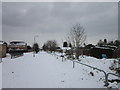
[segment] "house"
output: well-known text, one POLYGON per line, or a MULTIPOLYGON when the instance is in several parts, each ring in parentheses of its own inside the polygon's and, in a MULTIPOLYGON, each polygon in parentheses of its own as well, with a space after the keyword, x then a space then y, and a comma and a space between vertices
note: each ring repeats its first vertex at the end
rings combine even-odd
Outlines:
POLYGON ((10 42, 11 43, 7 46, 8 48, 8 52, 13 51, 27 51, 27 43, 26 43, 22 41, 14 41, 10 42))
POLYGON ((7 45, 7 43, 3 41, 0 41, 0 58, 6 57, 7 45))

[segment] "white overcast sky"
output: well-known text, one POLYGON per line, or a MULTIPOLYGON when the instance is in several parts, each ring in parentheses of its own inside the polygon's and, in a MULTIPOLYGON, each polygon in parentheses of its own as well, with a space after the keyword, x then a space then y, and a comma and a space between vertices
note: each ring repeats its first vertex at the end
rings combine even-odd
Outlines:
POLYGON ((87 41, 85 42, 95 44, 99 41, 98 40, 106 38, 109 40, 114 40, 118 38, 118 3, 116 2, 15 2, 3 2, 2 5, 2 30, 3 40, 9 42, 13 40, 21 40, 26 42, 31 45, 32 45, 33 41, 33 37, 36 35, 40 35, 36 39, 37 42, 41 45, 48 40, 55 40, 61 45, 62 42, 65 41, 65 36, 66 36, 73 24, 80 23, 85 29, 85 31, 87 35, 87 41))

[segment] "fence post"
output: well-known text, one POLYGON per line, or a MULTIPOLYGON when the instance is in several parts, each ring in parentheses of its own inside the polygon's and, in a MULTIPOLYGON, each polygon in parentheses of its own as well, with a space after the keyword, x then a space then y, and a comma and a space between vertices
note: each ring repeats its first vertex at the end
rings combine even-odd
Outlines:
POLYGON ((64 56, 62 55, 61 54, 62 61, 63 63, 63 60, 64 56))
POLYGON ((56 58, 58 59, 58 55, 56 58))
POLYGON ((75 61, 73 59, 73 68, 75 68, 75 61))
POLYGON ((63 61, 63 56, 62 58, 62 63, 63 61))

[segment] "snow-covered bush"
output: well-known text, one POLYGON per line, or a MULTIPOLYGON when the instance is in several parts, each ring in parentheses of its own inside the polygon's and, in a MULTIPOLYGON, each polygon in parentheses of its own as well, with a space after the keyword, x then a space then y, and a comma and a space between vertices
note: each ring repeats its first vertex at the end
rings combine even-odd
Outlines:
POLYGON ((118 67, 119 63, 118 65, 118 61, 114 60, 111 64, 111 67, 110 65, 109 69, 114 71, 118 74, 120 75, 120 67, 118 67))

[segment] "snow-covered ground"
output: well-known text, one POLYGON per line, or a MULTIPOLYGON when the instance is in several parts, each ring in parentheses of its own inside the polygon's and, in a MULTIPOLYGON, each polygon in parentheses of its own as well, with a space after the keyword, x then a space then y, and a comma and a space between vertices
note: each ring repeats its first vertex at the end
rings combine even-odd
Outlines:
MULTIPOLYGON (((5 88, 105 88, 104 85, 104 75, 103 73, 96 70, 94 70, 90 68, 76 63, 75 66, 75 68, 72 67, 72 61, 68 60, 62 62, 61 57, 56 58, 58 57, 52 55, 45 52, 39 52, 34 58, 32 53, 28 53, 24 54, 24 56, 12 59, 11 60, 9 55, 7 55, 7 57, 3 59, 2 68, 2 87, 5 88), (89 73, 91 72, 94 74, 93 76, 89 73)), ((92 66, 97 67, 106 71, 106 72, 110 72, 115 73, 108 68, 110 67, 113 60, 113 59, 106 60, 104 59, 98 59, 91 57, 87 57, 87 56, 84 58, 81 57, 81 62, 92 66)), ((118 87, 117 83, 110 83, 110 86, 115 87, 113 88, 118 87)), ((109 79, 117 78, 118 77, 110 76, 109 79)))

